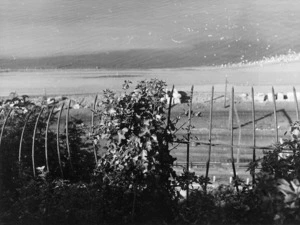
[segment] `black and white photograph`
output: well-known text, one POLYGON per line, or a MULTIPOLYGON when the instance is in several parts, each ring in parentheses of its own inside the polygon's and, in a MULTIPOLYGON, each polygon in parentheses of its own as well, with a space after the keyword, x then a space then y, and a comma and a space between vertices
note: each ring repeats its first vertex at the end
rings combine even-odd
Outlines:
POLYGON ((0 225, 106 225, 110 224, 157 225, 286 225, 300 224, 300 115, 299 111, 300 91, 300 2, 295 0, 7 0, 0 0, 0 225))

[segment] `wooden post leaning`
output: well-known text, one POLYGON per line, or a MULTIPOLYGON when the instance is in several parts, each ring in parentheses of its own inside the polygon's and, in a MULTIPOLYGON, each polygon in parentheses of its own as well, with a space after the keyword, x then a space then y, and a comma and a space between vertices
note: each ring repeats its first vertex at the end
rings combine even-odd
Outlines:
MULTIPOLYGON (((239 129, 238 143, 238 147, 239 145, 240 146, 241 141, 242 129, 241 124, 238 113, 237 108, 234 104, 234 110, 238 125, 239 129)), ((239 167, 240 159, 240 147, 239 147, 237 149, 237 167, 239 167)))
POLYGON ((231 149, 231 160, 233 172, 233 177, 234 179, 237 192, 239 192, 239 191, 236 178, 237 178, 236 173, 234 158, 234 154, 233 152, 234 148, 233 145, 234 139, 233 128, 234 130, 233 123, 234 106, 234 87, 232 87, 231 98, 230 110, 231 114, 230 119, 230 123, 231 139, 231 143, 230 141, 231 149))
POLYGON ((296 109, 296 116, 298 122, 299 120, 299 107, 297 97, 297 93, 295 87, 293 87, 294 101, 295 101, 296 109))
POLYGON ((38 124, 39 119, 41 115, 44 110, 44 107, 43 107, 38 115, 36 120, 34 129, 33 134, 32 140, 33 138, 32 145, 32 164, 33 174, 34 178, 36 176, 35 167, 35 142, 36 132, 38 124))
POLYGON ((210 161, 212 145, 212 128, 213 112, 213 107, 214 91, 214 86, 212 86, 211 99, 210 104, 210 108, 209 125, 209 145, 208 158, 206 164, 205 186, 205 192, 207 189, 207 185, 209 170, 210 165, 210 161))
MULTIPOLYGON (((253 133, 253 157, 252 162, 254 163, 256 160, 256 132, 255 115, 255 107, 254 94, 254 90, 252 86, 251 90, 252 102, 252 117, 253 133)), ((252 184, 255 184, 255 168, 253 168, 252 172, 251 170, 252 176, 252 184)))
POLYGON ((29 118, 32 113, 32 111, 29 111, 27 115, 26 116, 23 128, 21 134, 19 146, 18 158, 19 168, 19 175, 21 178, 21 167, 22 167, 21 163, 22 159, 21 158, 22 152, 22 148, 24 136, 25 131, 29 118))
POLYGON ((57 153, 60 170, 62 178, 63 176, 63 172, 61 160, 60 153, 60 148, 59 137, 60 133, 59 135, 60 131, 59 133, 60 127, 60 123, 62 112, 64 108, 64 104, 63 102, 59 113, 57 124, 57 153))
POLYGON ((2 195, 3 191, 2 193, 3 187, 3 178, 4 172, 3 174, 4 167, 3 162, 4 164, 4 158, 3 160, 4 153, 2 149, 1 148, 2 139, 5 127, 7 123, 9 117, 13 109, 14 108, 11 108, 8 113, 4 120, 1 131, 0 136, 0 192, 2 195))
MULTIPOLYGON (((192 86, 191 89, 191 94, 189 102, 188 120, 188 125, 187 142, 187 153, 186 164, 186 168, 188 175, 189 176, 190 152, 190 144, 191 128, 192 109, 192 105, 193 93, 194 86, 192 86)), ((188 179, 187 188, 187 202, 189 198, 189 181, 188 179)))
POLYGON ((25 119, 24 125, 22 130, 20 140, 19 146, 19 150, 18 159, 20 165, 21 161, 22 147, 24 136, 25 130, 30 116, 32 113, 32 111, 29 111, 25 119))
POLYGON ((224 99, 224 108, 226 108, 227 98, 227 85, 228 83, 227 76, 226 74, 225 82, 225 86, 224 99))
POLYGON ((49 172, 50 170, 49 166, 48 153, 48 131, 51 117, 53 113, 55 106, 56 105, 54 105, 51 110, 48 117, 46 125, 45 136, 45 155, 46 167, 46 171, 49 172))
POLYGON ((275 128, 275 140, 277 144, 278 141, 278 128, 277 113, 276 101, 274 87, 272 87, 272 96, 273 100, 274 112, 275 128))
POLYGON ((67 146, 68 158, 70 165, 71 171, 73 171, 73 167, 71 153, 69 139, 69 114, 71 102, 71 100, 69 100, 67 111, 66 118, 66 142, 67 146))

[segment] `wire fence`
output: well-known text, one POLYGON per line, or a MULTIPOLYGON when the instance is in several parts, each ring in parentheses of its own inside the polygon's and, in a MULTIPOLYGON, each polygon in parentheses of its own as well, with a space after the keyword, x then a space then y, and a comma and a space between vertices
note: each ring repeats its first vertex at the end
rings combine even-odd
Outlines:
MULTIPOLYGON (((185 141, 179 141, 176 143, 186 144, 186 162, 175 162, 175 166, 185 166, 187 172, 189 172, 189 168, 195 166, 206 167, 205 176, 207 181, 211 164, 217 165, 221 163, 217 162, 211 162, 212 147, 216 146, 228 148, 230 149, 230 160, 232 168, 233 176, 233 180, 237 182, 237 176, 236 167, 248 167, 249 163, 239 163, 240 155, 240 149, 245 149, 252 150, 252 162, 255 162, 257 158, 257 150, 274 150, 274 146, 257 146, 256 122, 255 95, 253 86, 251 88, 252 122, 252 145, 235 145, 234 142, 234 116, 235 114, 238 123, 239 133, 239 144, 241 137, 241 124, 236 106, 235 105, 235 96, 234 87, 232 87, 230 99, 227 95, 227 78, 226 80, 225 86, 224 103, 224 109, 227 105, 227 97, 230 101, 229 114, 229 122, 230 136, 228 144, 212 143, 212 129, 214 106, 214 86, 212 86, 211 93, 209 116, 209 129, 208 140, 204 141, 197 141, 193 140, 192 142, 197 145, 204 145, 208 147, 207 156, 207 162, 190 162, 190 154, 189 147, 191 143, 190 137, 192 124, 191 115, 192 111, 193 91, 193 87, 192 85, 189 102, 188 120, 187 137, 185 141), (237 160, 235 160, 234 155, 234 149, 237 149, 237 160)), ((274 136, 276 143, 279 141, 277 112, 276 97, 274 88, 272 86, 270 99, 271 97, 273 105, 274 125, 274 136)), ((295 105, 296 115, 296 119, 299 120, 299 109, 297 97, 297 93, 295 87, 293 87, 293 96, 295 105)), ((249 171, 252 175, 252 182, 255 183, 255 171, 249 171)), ((282 148, 283 153, 289 153, 292 151, 287 148, 282 148)), ((238 187, 237 183, 235 185, 238 192, 238 187)), ((171 92, 173 93, 174 86, 171 92)), ((207 185, 206 182, 205 189, 207 185)))
MULTIPOLYGON (((254 88, 251 88, 252 116, 252 145, 235 145, 233 132, 234 128, 234 114, 236 117, 238 122, 239 130, 241 130, 241 125, 235 105, 235 98, 234 87, 232 87, 230 99, 227 95, 227 80, 226 80, 224 100, 224 108, 227 104, 227 97, 230 101, 229 113, 230 131, 230 138, 228 144, 213 143, 212 139, 213 131, 212 126, 214 119, 213 115, 214 109, 214 86, 212 86, 210 102, 209 119, 208 140, 197 141, 193 140, 191 142, 192 117, 194 86, 191 87, 189 102, 188 116, 187 137, 185 141, 175 141, 175 143, 184 144, 186 145, 186 161, 177 161, 173 164, 176 166, 185 166, 188 173, 190 167, 197 166, 205 167, 205 177, 208 178, 210 170, 211 164, 218 164, 218 162, 211 162, 212 147, 225 147, 230 149, 230 160, 232 168, 234 181, 237 178, 236 167, 244 167, 248 165, 248 163, 240 163, 238 159, 236 162, 234 155, 234 149, 238 149, 237 156, 239 160, 240 155, 239 149, 247 149, 252 150, 252 162, 255 162, 257 158, 257 150, 272 150, 273 146, 257 146, 256 123, 256 116, 254 88), (190 162, 190 146, 193 144, 207 146, 208 149, 206 162, 190 162)), ((65 124, 66 143, 68 158, 71 169, 72 169, 72 162, 69 135, 69 113, 71 106, 71 101, 69 101, 66 108, 64 110, 64 102, 60 108, 60 111, 57 118, 57 125, 56 129, 57 137, 57 152, 60 171, 62 176, 63 176, 62 164, 60 156, 60 146, 59 142, 60 134, 60 124, 62 111, 66 110, 66 126, 65 124)), ((35 124, 32 136, 32 170, 33 176, 36 176, 35 155, 36 150, 35 147, 37 127, 45 108, 42 106, 36 117, 35 124)), ((45 141, 45 148, 46 170, 49 171, 48 152, 48 132, 50 120, 54 116, 53 112, 55 105, 48 112, 48 118, 46 122, 45 141)), ((18 160, 20 164, 22 160, 22 149, 24 142, 24 135, 29 119, 32 116, 33 112, 28 112, 24 122, 19 142, 18 160)), ((275 91, 272 86, 273 111, 274 117, 274 137, 277 142, 279 140, 276 99, 275 91)), ((0 137, 0 152, 4 132, 6 128, 7 122, 13 112, 13 108, 10 108, 9 112, 7 113, 2 122, 0 137)), ((170 120, 172 113, 172 101, 174 90, 174 85, 170 95, 168 113, 167 130, 170 124, 170 120)), ((94 113, 97 104, 98 96, 96 95, 92 106, 93 110, 91 116, 91 124, 90 129, 93 134, 94 128, 94 113)), ((293 87, 293 95, 297 119, 299 121, 299 109, 296 89, 293 87)), ((97 154, 96 146, 93 146, 94 152, 95 163, 97 163, 99 157, 97 154)), ((255 173, 251 171, 253 181, 255 181, 255 173)), ((0 175, 2 178, 3 171, 0 167, 0 175)), ((1 158, 1 163, 5 160, 2 156, 1 158)), ((282 149, 288 152, 290 149, 282 149)), ((239 133, 239 139, 241 137, 239 133)))

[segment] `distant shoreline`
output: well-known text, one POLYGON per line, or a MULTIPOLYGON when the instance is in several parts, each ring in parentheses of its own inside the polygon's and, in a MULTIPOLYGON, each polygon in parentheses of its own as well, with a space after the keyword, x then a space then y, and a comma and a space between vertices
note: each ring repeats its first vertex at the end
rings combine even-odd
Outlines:
POLYGON ((134 87, 138 81, 157 78, 166 82, 170 89, 173 84, 179 90, 188 92, 193 84, 195 92, 209 92, 214 84, 216 92, 224 92, 224 87, 226 76, 228 80, 228 89, 232 86, 236 87, 236 92, 249 92, 251 87, 254 86, 256 92, 270 92, 272 86, 274 86, 276 91, 285 92, 291 92, 294 85, 299 92, 300 90, 300 60, 289 62, 277 62, 239 66, 217 67, 208 67, 149 69, 70 69, 16 70, 4 71, 0 73, 1 82, 0 83, 0 96, 8 96, 11 92, 15 91, 20 94, 35 95, 43 95, 45 91, 49 94, 54 95, 70 94, 74 95, 99 93, 108 88, 117 91, 121 91, 124 80, 129 80, 133 82, 132 86, 134 87))
POLYGON ((142 55, 134 54, 126 56, 126 53, 117 56, 113 53, 112 56, 102 56, 101 54, 81 55, 66 55, 46 57, 28 58, 19 58, 11 59, 7 57, 0 59, 0 73, 15 71, 23 72, 44 70, 43 71, 55 70, 59 71, 70 70, 86 70, 117 71, 121 70, 125 71, 138 70, 169 70, 179 69, 184 70, 200 70, 198 69, 207 70, 225 68, 248 67, 257 66, 263 66, 271 64, 290 63, 300 61, 300 53, 289 51, 288 53, 269 57, 264 57, 260 60, 248 61, 246 60, 230 62, 215 64, 213 62, 209 63, 203 60, 198 61, 197 57, 191 59, 187 57, 183 59, 173 58, 168 59, 168 56, 161 54, 153 57, 149 54, 142 53, 142 55), (164 58, 168 62, 159 61, 160 58, 164 58), (156 58, 156 62, 151 59, 156 58), (129 62, 127 58, 130 58, 129 62), (140 59, 143 62, 139 62, 140 59))

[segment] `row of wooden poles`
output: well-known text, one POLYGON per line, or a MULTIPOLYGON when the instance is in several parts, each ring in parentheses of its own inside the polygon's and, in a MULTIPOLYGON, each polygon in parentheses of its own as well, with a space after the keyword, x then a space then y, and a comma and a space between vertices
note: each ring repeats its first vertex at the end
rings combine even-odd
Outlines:
MULTIPOLYGON (((31 155, 33 175, 34 177, 36 176, 35 157, 35 142, 38 124, 41 116, 44 111, 45 107, 42 107, 36 118, 32 138, 32 150, 31 155)), ((60 171, 63 178, 63 171, 60 152, 60 138, 59 140, 60 132, 60 126, 61 116, 64 109, 65 103, 62 103, 57 122, 57 128, 56 137, 57 153, 60 171)), ((66 130, 66 144, 69 164, 72 171, 73 171, 73 167, 70 147, 69 138, 69 113, 71 106, 71 100, 69 100, 67 107, 65 130, 66 130)), ((48 148, 48 133, 51 117, 56 106, 54 104, 50 111, 49 115, 47 119, 45 133, 45 153, 46 171, 49 172, 48 148)), ((20 138, 19 146, 18 159, 20 165, 22 161, 22 148, 25 130, 30 117, 34 111, 29 111, 25 118, 24 126, 23 126, 20 138)), ((1 150, 1 145, 4 131, 7 124, 9 118, 14 108, 11 108, 6 116, 2 125, 0 136, 0 152, 1 150)), ((92 115, 91 124, 91 132, 93 135, 94 129, 94 119, 95 109, 97 101, 97 94, 94 100, 92 115)), ((94 151, 95 163, 97 164, 98 159, 97 156, 96 146, 94 144, 94 151)), ((2 175, 0 178, 1 179, 2 175)))
MULTIPOLYGON (((205 176, 207 181, 209 172, 212 147, 217 145, 231 148, 231 160, 234 180, 236 181, 236 172, 233 151, 234 147, 241 148, 246 148, 253 149, 253 163, 256 159, 256 149, 270 149, 267 147, 257 147, 256 144, 255 110, 254 91, 253 87, 251 88, 252 106, 253 141, 253 146, 245 146, 239 145, 235 146, 233 142, 233 116, 235 111, 234 100, 234 87, 232 87, 231 93, 230 116, 230 127, 231 135, 230 144, 226 145, 222 144, 212 144, 212 138, 213 106, 214 100, 214 86, 212 86, 210 103, 209 126, 209 133, 208 142, 192 141, 199 144, 208 145, 208 158, 206 164, 206 171, 205 176)), ((187 144, 186 171, 189 172, 190 158, 190 146, 192 110, 192 103, 194 88, 192 85, 189 103, 188 118, 188 124, 187 141, 182 143, 187 144)), ((33 176, 36 176, 35 159, 35 144, 36 132, 39 120, 45 108, 42 107, 36 119, 32 139, 32 162, 33 176)), ((69 99, 66 116, 66 143, 69 163, 72 170, 73 170, 69 138, 69 113, 71 102, 69 99)), ((49 173, 48 150, 48 131, 51 117, 55 108, 55 104, 50 111, 46 125, 45 136, 45 153, 46 169, 49 173)), ((64 103, 63 103, 60 110, 57 123, 57 150, 58 160, 61 174, 63 177, 63 172, 60 154, 59 134, 61 117, 64 107, 64 103)), ((22 148, 24 133, 29 119, 32 114, 31 110, 26 116, 20 139, 18 159, 19 163, 21 163, 22 148)), ((277 111, 274 88, 272 86, 272 91, 274 111, 275 140, 278 142, 278 134, 277 111)), ((5 118, 1 129, 0 138, 0 152, 1 150, 1 144, 4 131, 8 120, 13 109, 11 108, 5 118)), ((170 97, 168 114, 167 127, 168 130, 170 123, 171 109, 174 86, 173 86, 170 97)), ((91 125, 91 131, 94 132, 94 115, 97 99, 97 95, 95 96, 93 107, 91 125)), ((299 120, 299 110, 297 98, 296 89, 293 87, 294 98, 296 106, 297 120, 299 120)), ((98 159, 97 156, 96 147, 94 144, 94 152, 95 162, 96 164, 98 159)), ((254 171, 252 171, 252 179, 254 185, 255 179, 254 171)), ((207 188, 207 182, 204 187, 207 188)), ((236 184, 237 192, 238 188, 236 184)))
MULTIPOLYGON (((252 109, 252 116, 253 144, 252 146, 234 145, 234 132, 233 134, 234 126, 233 127, 234 122, 233 118, 234 112, 238 116, 235 106, 234 87, 232 87, 231 92, 231 98, 229 118, 230 124, 230 144, 212 144, 212 132, 213 114, 214 92, 214 86, 212 86, 210 103, 209 124, 209 133, 208 142, 192 141, 197 144, 208 145, 208 157, 206 163, 206 169, 205 176, 206 180, 205 185, 205 191, 207 188, 207 184, 210 166, 212 147, 215 146, 230 147, 232 169, 233 171, 233 178, 237 192, 239 191, 238 187, 236 170, 234 156, 234 148, 244 148, 253 150, 253 154, 252 161, 255 162, 256 160, 256 149, 273 149, 269 147, 260 147, 256 146, 256 128, 255 107, 254 88, 251 86, 252 109)), ((189 103, 188 120, 187 141, 179 141, 178 143, 187 144, 186 166, 186 170, 189 174, 190 158, 190 149, 191 139, 190 141, 191 132, 192 106, 192 102, 193 96, 194 88, 192 85, 189 103)), ((277 113, 276 98, 274 88, 273 86, 272 88, 273 107, 274 113, 275 142, 278 142, 278 130, 277 113)), ((296 90, 293 86, 293 92, 296 109, 296 115, 298 121, 299 119, 299 109, 296 90)), ((255 185, 255 171, 251 171, 252 177, 252 184, 255 185)), ((169 109, 171 108, 172 94, 175 86, 173 86, 170 98, 170 104, 169 109)), ((225 90, 225 96, 224 107, 226 107, 226 100, 227 84, 225 90)), ((189 188, 187 188, 187 199, 189 195, 189 188)), ((169 115, 171 113, 169 110, 169 115)))

